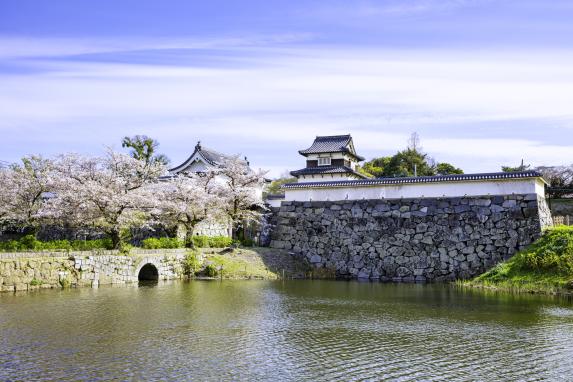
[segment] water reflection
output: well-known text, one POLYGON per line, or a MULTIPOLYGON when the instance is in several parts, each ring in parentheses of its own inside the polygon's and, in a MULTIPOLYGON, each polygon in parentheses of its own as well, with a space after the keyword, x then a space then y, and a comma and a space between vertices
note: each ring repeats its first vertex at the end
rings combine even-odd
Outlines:
POLYGON ((147 284, 142 282, 136 287, 42 291, 25 295, 0 295, 0 380, 277 380, 512 380, 567 379, 573 370, 573 306, 569 300, 546 298, 539 296, 499 294, 463 290, 443 285, 408 285, 323 281, 268 282, 264 281, 195 281, 147 284))

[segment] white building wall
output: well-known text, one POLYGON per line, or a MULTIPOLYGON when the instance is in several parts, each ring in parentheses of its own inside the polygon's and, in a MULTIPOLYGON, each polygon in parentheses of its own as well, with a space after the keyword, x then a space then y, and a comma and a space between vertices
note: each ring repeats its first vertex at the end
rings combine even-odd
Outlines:
POLYGON ((285 189, 285 201, 327 201, 373 199, 427 198, 442 197, 452 197, 519 194, 536 194, 544 196, 544 183, 538 178, 525 178, 527 179, 468 181, 442 182, 430 183, 418 183, 394 185, 359 186, 323 188, 285 189))
POLYGON ((285 199, 269 199, 265 202, 271 207, 275 207, 277 208, 281 206, 281 202, 285 199))
POLYGON ((312 175, 305 175, 299 176, 297 181, 298 183, 321 182, 333 181, 352 180, 357 180, 357 178, 353 176, 349 176, 345 174, 314 174, 312 175))

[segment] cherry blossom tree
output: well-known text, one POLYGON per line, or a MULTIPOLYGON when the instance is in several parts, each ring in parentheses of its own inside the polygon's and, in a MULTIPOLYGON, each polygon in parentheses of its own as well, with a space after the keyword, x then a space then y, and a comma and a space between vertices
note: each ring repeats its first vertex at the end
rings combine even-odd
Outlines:
POLYGON ((14 164, 9 167, 0 170, 0 219, 28 227, 37 227, 41 219, 40 211, 51 188, 51 173, 53 166, 52 161, 38 156, 28 156, 23 158, 21 164, 14 164))
POLYGON ((54 218, 74 226, 91 226, 99 228, 111 238, 114 248, 118 248, 124 239, 121 234, 124 229, 134 226, 145 226, 148 222, 149 212, 157 207, 158 200, 151 187, 144 187, 158 178, 166 170, 161 163, 141 161, 124 154, 108 150, 104 157, 85 157, 74 154, 61 155, 55 163, 53 189, 56 196, 48 202, 43 212, 45 216, 54 218))
POLYGON ((219 195, 216 180, 217 173, 213 172, 206 173, 183 175, 164 180, 153 185, 155 191, 155 195, 160 195, 160 200, 157 210, 158 219, 165 224, 171 225, 175 225, 179 228, 183 228, 184 232, 186 245, 193 246, 192 238, 195 228, 199 223, 206 222, 218 223, 225 219, 222 208, 222 200, 219 195))
POLYGON ((12 182, 11 178, 12 172, 7 168, 0 168, 0 224, 7 216, 9 212, 9 204, 11 200, 11 194, 12 182))
POLYGON ((245 222, 256 220, 260 218, 261 213, 264 209, 264 203, 262 198, 262 194, 265 172, 261 170, 255 171, 251 169, 246 161, 236 156, 224 161, 217 173, 220 177, 218 194, 221 200, 222 211, 230 220, 235 231, 245 222))

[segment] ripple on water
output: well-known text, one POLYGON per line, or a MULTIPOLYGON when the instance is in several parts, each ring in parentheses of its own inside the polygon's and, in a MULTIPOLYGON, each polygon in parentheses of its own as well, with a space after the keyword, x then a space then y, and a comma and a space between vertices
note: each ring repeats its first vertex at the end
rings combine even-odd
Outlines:
POLYGON ((185 282, 141 288, 109 288, 75 290, 0 297, 0 380, 311 380, 316 381, 339 380, 467 381, 472 380, 567 380, 573 374, 573 308, 570 302, 539 298, 522 298, 463 293, 444 286, 398 286, 394 285, 312 281, 274 282, 185 282))

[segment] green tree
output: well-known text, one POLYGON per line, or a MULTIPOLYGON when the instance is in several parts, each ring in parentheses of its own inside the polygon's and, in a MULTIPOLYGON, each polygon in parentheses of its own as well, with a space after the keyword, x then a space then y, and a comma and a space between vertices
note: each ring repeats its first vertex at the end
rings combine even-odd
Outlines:
POLYGON ((520 165, 515 167, 509 166, 502 166, 502 171, 505 172, 517 172, 526 171, 530 169, 531 167, 531 165, 526 165, 525 166, 524 161, 523 158, 520 165))
POLYGON ((358 166, 357 171, 362 174, 371 177, 381 177, 385 175, 385 170, 388 166, 392 158, 390 155, 386 157, 381 157, 372 159, 371 161, 365 162, 363 166, 358 166))
POLYGON ((430 176, 438 174, 442 175, 453 174, 460 174, 464 171, 448 163, 442 163, 436 164, 434 160, 422 151, 419 135, 413 132, 408 140, 407 148, 391 156, 375 158, 367 162, 362 166, 356 169, 357 171, 367 176, 376 177, 394 177, 419 176, 430 176))
POLYGON ((159 142, 145 135, 136 135, 132 137, 124 137, 122 141, 122 147, 131 149, 130 154, 134 159, 143 161, 147 164, 157 164, 168 165, 170 161, 164 154, 156 154, 157 149, 159 146, 159 142))
POLYGON ((399 152, 391 158, 384 172, 385 176, 403 177, 416 175, 419 176, 428 176, 435 175, 435 167, 432 159, 428 157, 428 155, 411 148, 407 148, 407 149, 399 152))
POLYGON ((288 172, 284 174, 279 178, 275 179, 271 182, 269 186, 267 186, 265 190, 265 194, 278 194, 282 193, 282 191, 280 187, 284 184, 289 183, 295 183, 297 182, 297 178, 293 177, 292 178, 288 172))
POLYGON ((437 164, 435 171, 436 169, 436 174, 441 175, 462 174, 465 172, 461 169, 456 167, 448 163, 444 162, 440 163, 437 164))

